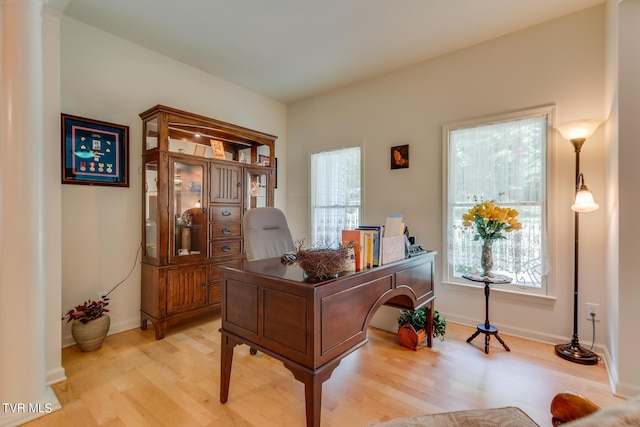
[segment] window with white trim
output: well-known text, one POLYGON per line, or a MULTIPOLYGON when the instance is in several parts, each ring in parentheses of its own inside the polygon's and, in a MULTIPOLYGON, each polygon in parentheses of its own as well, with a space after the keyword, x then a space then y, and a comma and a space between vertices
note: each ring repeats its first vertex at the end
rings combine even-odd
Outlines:
POLYGON ((462 276, 465 272, 480 272, 480 257, 482 240, 473 241, 474 231, 462 225, 462 216, 479 200, 494 200, 499 206, 518 209, 522 229, 506 234, 508 238, 497 240, 493 245, 494 272, 513 278, 511 284, 494 286, 534 294, 547 294, 547 161, 547 147, 552 127, 553 107, 546 107, 461 123, 445 125, 443 130, 444 150, 447 168, 444 179, 445 205, 445 247, 443 281, 451 283, 469 284, 462 276))
POLYGON ((361 146, 356 146, 311 153, 311 246, 337 246, 341 241, 341 233, 343 229, 352 229, 357 228, 360 222, 361 204, 361 146))

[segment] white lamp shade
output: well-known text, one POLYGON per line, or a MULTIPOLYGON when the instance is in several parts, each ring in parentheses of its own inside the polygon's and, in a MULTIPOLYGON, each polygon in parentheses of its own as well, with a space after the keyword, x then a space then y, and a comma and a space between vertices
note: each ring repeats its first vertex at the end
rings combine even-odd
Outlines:
POLYGON ((584 119, 564 123, 556 126, 556 129, 560 132, 564 139, 571 140, 576 139, 589 138, 603 121, 599 119, 584 119))
POLYGON ((597 210, 599 206, 594 200, 592 193, 584 185, 576 194, 575 202, 571 209, 577 212, 591 212, 597 210))

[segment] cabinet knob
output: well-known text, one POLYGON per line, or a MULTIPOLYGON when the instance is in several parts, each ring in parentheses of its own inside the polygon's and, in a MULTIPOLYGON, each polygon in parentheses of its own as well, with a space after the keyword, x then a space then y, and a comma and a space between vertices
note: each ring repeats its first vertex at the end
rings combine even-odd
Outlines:
POLYGON ((238 188, 242 187, 242 182, 238 182, 237 185, 238 188))
POLYGON ((207 213, 208 212, 208 208, 204 207, 203 209, 203 213, 207 213))
POLYGON ((231 233, 231 229, 227 228, 223 228, 222 231, 223 234, 227 235, 231 233))
POLYGON ((229 216, 231 215, 231 211, 227 210, 223 210, 221 213, 222 216, 229 216))
POLYGON ((206 284, 204 281, 201 285, 202 289, 206 289, 206 284))
POLYGON ((231 249, 231 247, 227 245, 226 245, 222 247, 222 251, 225 252, 229 252, 231 249))

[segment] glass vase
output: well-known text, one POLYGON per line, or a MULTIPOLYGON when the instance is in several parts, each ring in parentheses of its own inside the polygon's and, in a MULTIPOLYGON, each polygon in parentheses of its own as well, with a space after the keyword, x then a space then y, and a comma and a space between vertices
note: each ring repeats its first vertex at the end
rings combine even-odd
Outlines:
POLYGON ((493 266, 492 241, 491 239, 487 239, 483 241, 481 257, 481 264, 483 276, 488 277, 493 277, 491 270, 493 266))

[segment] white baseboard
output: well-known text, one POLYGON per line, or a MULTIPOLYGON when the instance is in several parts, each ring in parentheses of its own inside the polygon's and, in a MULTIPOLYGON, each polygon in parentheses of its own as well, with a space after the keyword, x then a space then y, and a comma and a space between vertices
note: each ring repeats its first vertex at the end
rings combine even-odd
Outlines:
POLYGON ((52 370, 47 371, 46 376, 46 384, 49 385, 57 383, 63 381, 67 379, 66 374, 64 368, 61 366, 57 368, 52 370))

